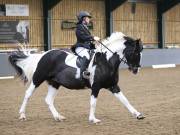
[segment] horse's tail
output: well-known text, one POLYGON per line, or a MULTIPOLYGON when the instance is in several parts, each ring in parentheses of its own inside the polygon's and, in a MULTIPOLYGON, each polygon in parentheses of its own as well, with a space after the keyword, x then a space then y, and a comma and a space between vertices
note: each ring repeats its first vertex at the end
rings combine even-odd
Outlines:
POLYGON ((15 68, 16 72, 25 83, 30 83, 32 80, 33 75, 36 69, 37 65, 39 61, 42 56, 42 54, 33 54, 27 53, 24 51, 23 51, 17 50, 19 51, 12 52, 9 56, 9 60, 12 66, 15 68))

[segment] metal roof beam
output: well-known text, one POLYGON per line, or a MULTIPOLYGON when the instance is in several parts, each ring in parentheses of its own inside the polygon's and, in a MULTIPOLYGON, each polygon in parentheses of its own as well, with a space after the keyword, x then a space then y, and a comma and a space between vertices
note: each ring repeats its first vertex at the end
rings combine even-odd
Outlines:
POLYGON ((51 9, 55 6, 61 1, 63 0, 48 0, 49 5, 48 3, 48 9, 51 9))
POLYGON ((180 0, 162 0, 164 1, 159 1, 158 3, 161 8, 161 11, 159 11, 163 13, 167 11, 179 3, 180 3, 180 0))
POLYGON ((113 31, 113 14, 112 16, 113 11, 125 2, 127 0, 105 0, 105 7, 106 21, 106 36, 110 36, 113 31))
POLYGON ((170 9, 179 3, 180 3, 180 0, 164 0, 162 1, 158 1, 157 4, 157 12, 158 28, 158 48, 164 48, 165 37, 164 32, 165 32, 164 30, 164 26, 165 28, 164 23, 163 14, 170 9))
POLYGON ((113 11, 121 5, 126 1, 128 0, 109 0, 111 3, 111 11, 113 11))
POLYGON ((42 0, 43 2, 43 15, 44 21, 43 19, 44 34, 43 33, 44 41, 44 51, 49 51, 47 50, 51 49, 51 24, 50 26, 51 22, 50 23, 51 15, 51 10, 49 10, 49 0, 42 0))
POLYGON ((163 48, 164 45, 163 40, 164 40, 163 33, 163 18, 162 7, 160 2, 158 2, 157 5, 157 19, 158 23, 157 21, 158 29, 158 36, 157 34, 158 38, 158 48, 163 48))
POLYGON ((110 36, 110 35, 112 32, 112 21, 113 23, 112 18, 112 14, 111 9, 112 3, 111 5, 111 0, 105 0, 105 10, 106 24, 106 36, 110 36))

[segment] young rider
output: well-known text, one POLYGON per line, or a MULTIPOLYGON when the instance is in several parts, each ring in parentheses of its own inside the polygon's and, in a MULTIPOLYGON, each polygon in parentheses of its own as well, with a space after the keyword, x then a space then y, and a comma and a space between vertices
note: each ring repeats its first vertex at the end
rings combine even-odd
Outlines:
POLYGON ((90 74, 86 69, 88 66, 90 61, 90 57, 89 50, 94 49, 96 48, 92 42, 93 41, 99 41, 100 39, 99 37, 93 36, 91 34, 89 30, 88 25, 90 23, 91 15, 86 11, 80 11, 77 17, 78 21, 76 31, 77 42, 75 46, 75 50, 76 54, 77 54, 83 58, 82 65, 80 69, 81 71, 81 78, 85 78, 87 79, 90 74))

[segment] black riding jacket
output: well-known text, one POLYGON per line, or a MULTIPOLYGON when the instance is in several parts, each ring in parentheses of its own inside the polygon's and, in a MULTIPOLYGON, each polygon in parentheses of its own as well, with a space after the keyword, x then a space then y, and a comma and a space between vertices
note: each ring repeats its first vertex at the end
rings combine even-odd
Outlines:
POLYGON ((92 46, 92 41, 94 41, 94 39, 90 32, 88 28, 85 24, 79 23, 78 22, 76 30, 76 34, 77 40, 76 47, 83 47, 89 49, 94 49, 93 44, 92 46))

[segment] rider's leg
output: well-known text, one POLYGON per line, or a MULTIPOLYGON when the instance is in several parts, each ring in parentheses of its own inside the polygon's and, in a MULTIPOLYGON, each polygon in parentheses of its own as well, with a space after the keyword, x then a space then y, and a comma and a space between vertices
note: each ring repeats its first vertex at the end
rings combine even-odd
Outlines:
POLYGON ((82 65, 80 71, 81 69, 81 76, 87 79, 89 78, 90 74, 90 73, 91 72, 87 71, 87 67, 88 67, 90 61, 84 56, 82 61, 82 65))
POLYGON ((88 60, 90 59, 89 50, 85 48, 81 47, 77 47, 75 51, 76 51, 77 54, 83 58, 82 62, 82 66, 80 67, 81 79, 83 78, 88 79, 88 78, 90 74, 90 72, 86 71, 86 70, 88 66, 90 61, 88 60))
POLYGON ((89 51, 90 50, 83 47, 77 47, 75 50, 75 51, 77 54, 77 55, 82 57, 83 59, 84 55, 89 61, 90 58, 89 51))

